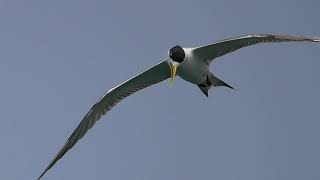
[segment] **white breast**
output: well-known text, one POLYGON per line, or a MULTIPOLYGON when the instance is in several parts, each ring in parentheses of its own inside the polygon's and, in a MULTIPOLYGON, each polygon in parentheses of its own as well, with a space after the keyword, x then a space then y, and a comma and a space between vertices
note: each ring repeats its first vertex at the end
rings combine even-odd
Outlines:
POLYGON ((183 79, 189 82, 196 84, 200 84, 204 83, 209 72, 209 64, 205 61, 195 56, 191 53, 191 48, 183 48, 185 52, 186 56, 184 61, 179 64, 177 71, 177 75, 178 75, 183 79))

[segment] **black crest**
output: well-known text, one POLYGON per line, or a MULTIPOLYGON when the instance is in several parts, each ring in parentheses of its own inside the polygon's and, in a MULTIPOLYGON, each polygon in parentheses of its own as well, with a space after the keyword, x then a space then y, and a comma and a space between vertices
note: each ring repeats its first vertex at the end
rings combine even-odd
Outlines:
POLYGON ((185 57, 185 53, 182 47, 181 47, 177 45, 170 49, 169 54, 170 58, 174 61, 179 63, 183 62, 185 57))

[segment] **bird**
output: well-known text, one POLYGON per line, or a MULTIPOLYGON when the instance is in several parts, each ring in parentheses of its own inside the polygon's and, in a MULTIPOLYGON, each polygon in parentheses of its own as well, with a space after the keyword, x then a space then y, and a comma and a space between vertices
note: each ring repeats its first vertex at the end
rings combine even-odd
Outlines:
POLYGON ((234 89, 233 87, 211 73, 209 69, 210 63, 217 58, 245 47, 261 43, 284 42, 320 42, 320 37, 310 37, 290 35, 260 34, 249 34, 247 35, 223 40, 201 46, 190 48, 185 48, 178 45, 171 48, 168 52, 168 56, 159 63, 143 72, 142 72, 122 83, 110 89, 97 101, 83 118, 80 123, 73 132, 59 151, 46 168, 42 172, 38 178, 40 180, 46 173, 50 169, 86 134, 88 130, 92 128, 98 120, 115 106, 119 102, 130 95, 138 91, 161 82, 170 78, 170 84, 172 85, 175 80, 175 77, 178 76, 187 81, 198 86, 203 94, 208 97, 208 93, 211 88, 223 86, 229 88, 234 89))

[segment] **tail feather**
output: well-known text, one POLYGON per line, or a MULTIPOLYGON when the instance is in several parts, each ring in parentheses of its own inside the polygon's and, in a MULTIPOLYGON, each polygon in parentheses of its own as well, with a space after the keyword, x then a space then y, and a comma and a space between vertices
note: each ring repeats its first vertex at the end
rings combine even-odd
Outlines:
POLYGON ((225 82, 220 79, 216 77, 211 73, 210 74, 209 79, 211 83, 212 86, 215 87, 223 86, 227 87, 231 89, 235 89, 234 90, 236 89, 234 88, 225 82))
POLYGON ((207 87, 199 85, 198 86, 203 93, 204 95, 208 97, 208 91, 210 88, 211 87, 207 87))
POLYGON ((207 77, 206 81, 204 83, 200 84, 198 84, 198 86, 203 93, 204 95, 208 97, 208 92, 211 87, 215 87, 224 86, 235 90, 235 88, 234 88, 225 82, 216 77, 211 73, 207 76, 207 77))

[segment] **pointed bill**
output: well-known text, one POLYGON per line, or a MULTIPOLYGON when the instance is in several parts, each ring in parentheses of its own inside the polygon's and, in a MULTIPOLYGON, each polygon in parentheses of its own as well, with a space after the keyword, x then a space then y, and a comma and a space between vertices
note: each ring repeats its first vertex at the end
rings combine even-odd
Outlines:
POLYGON ((170 61, 171 78, 170 81, 170 85, 172 86, 175 79, 176 75, 177 68, 179 64, 175 63, 171 63, 170 61))

